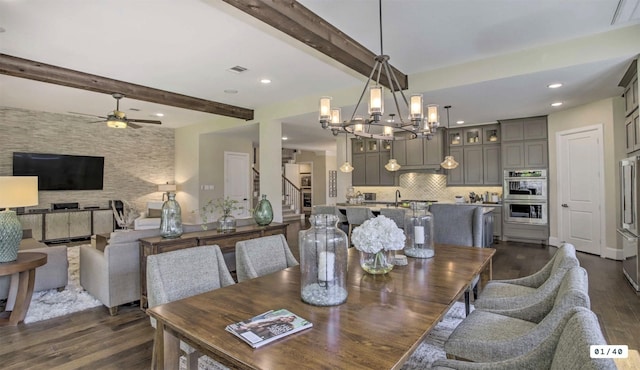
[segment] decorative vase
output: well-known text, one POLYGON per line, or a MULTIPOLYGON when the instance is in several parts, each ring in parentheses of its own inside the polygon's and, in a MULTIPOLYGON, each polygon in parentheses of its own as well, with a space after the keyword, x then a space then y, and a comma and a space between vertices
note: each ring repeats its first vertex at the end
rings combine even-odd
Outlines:
POLYGON ((405 221, 405 232, 407 239, 407 246, 405 249, 405 255, 410 257, 421 258, 430 258, 434 256, 434 237, 433 215, 428 210, 427 202, 413 202, 411 205, 412 212, 408 212, 405 221))
POLYGON ((266 194, 263 194, 261 199, 257 205, 254 211, 254 218, 256 222, 259 226, 264 226, 268 225, 272 222, 273 218, 273 210, 270 201, 266 199, 266 194))
POLYGON ((235 217, 230 214, 230 212, 228 213, 224 213, 218 220, 217 230, 220 232, 232 232, 236 230, 236 221, 235 217))
POLYGON ((394 265, 392 264, 392 260, 396 252, 392 250, 386 251, 387 250, 382 250, 376 253, 372 253, 364 252, 360 251, 360 264, 363 269, 368 273, 373 274, 385 274, 389 272, 393 269, 394 265))
POLYGON ((17 216, 15 211, 5 210, 0 212, 0 263, 9 262, 17 260, 17 256, 23 232, 21 224, 17 216))
POLYGON ((181 216, 181 207, 175 199, 175 194, 171 193, 168 196, 168 200, 163 203, 161 214, 161 221, 160 228, 161 236, 165 238, 177 238, 182 235, 183 231, 181 216))
POLYGON ((336 226, 338 219, 337 215, 323 214, 310 216, 311 228, 301 232, 299 237, 301 282, 301 299, 306 303, 317 306, 330 306, 339 305, 346 302, 348 294, 346 287, 347 281, 348 247, 348 239, 346 234, 336 226))

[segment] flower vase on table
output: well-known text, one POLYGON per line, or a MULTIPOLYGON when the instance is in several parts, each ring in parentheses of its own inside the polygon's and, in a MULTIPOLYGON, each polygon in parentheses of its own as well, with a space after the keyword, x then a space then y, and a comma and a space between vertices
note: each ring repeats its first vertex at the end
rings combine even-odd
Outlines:
POLYGON ((364 222, 362 225, 355 228, 352 233, 351 240, 354 245, 360 252, 360 265, 367 273, 374 274, 385 274, 392 270, 394 266, 392 262, 397 250, 403 249, 405 244, 405 236, 403 231, 398 227, 394 221, 384 216, 378 216, 364 222))
POLYGON ((236 230, 236 220, 234 216, 233 216, 229 213, 225 213, 218 219, 218 223, 217 230, 220 232, 232 232, 236 230))

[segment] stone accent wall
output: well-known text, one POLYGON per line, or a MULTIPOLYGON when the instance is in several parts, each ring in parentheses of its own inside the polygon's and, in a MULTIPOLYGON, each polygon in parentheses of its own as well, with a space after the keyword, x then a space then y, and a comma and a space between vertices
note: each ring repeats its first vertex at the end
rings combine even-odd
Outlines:
POLYGON ((142 129, 116 129, 108 128, 105 123, 87 123, 95 120, 90 117, 50 113, 3 107, 0 107, 0 176, 12 176, 12 152, 32 152, 74 155, 104 156, 105 160, 103 190, 89 191, 40 191, 38 208, 50 208, 53 202, 79 202, 80 207, 93 206, 108 207, 108 201, 114 199, 129 201, 140 210, 144 210, 147 201, 161 200, 162 193, 157 192, 157 185, 168 182, 174 184, 175 168, 175 147, 174 130, 145 124, 142 129))

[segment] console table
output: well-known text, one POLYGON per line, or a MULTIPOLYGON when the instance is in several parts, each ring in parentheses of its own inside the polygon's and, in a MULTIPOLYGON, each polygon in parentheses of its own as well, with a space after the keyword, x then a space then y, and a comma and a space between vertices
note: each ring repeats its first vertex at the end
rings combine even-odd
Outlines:
POLYGON ((12 280, 17 277, 18 281, 18 287, 16 295, 14 308, 9 317, 0 318, 0 326, 9 325, 14 326, 24 321, 30 305, 34 288, 36 268, 47 263, 47 254, 35 252, 23 252, 18 254, 17 260, 12 262, 0 263, 0 276, 12 275, 12 280))
MULTIPOLYGON (((182 234, 179 238, 169 239, 158 237, 143 238, 139 240, 140 244, 140 272, 141 294, 140 305, 143 310, 147 308, 146 271, 146 260, 147 256, 182 249, 206 245, 218 245, 223 254, 230 253, 235 254, 235 244, 239 241, 247 240, 272 235, 283 234, 286 238, 288 224, 276 223, 271 223, 270 225, 264 226, 251 225, 239 227, 233 232, 219 232, 216 230, 207 230, 196 232, 182 234)), ((231 266, 227 265, 230 271, 235 271, 235 266, 231 266)))

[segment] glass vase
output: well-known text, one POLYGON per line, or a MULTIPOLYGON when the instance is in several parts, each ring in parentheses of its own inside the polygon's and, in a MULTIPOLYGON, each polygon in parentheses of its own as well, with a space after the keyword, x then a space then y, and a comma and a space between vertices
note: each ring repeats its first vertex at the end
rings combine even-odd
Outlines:
POLYGON ((160 232, 162 237, 167 238, 177 238, 181 236, 183 232, 183 229, 181 217, 181 207, 175 199, 175 194, 171 193, 168 196, 168 200, 164 202, 161 212, 161 217, 160 232))
POLYGON ((217 230, 224 233, 227 232, 234 232, 236 229, 236 220, 234 216, 233 216, 229 213, 225 213, 218 219, 217 226, 217 230))
POLYGON ((426 202, 414 202, 410 204, 412 212, 408 212, 405 221, 406 246, 405 251, 406 256, 417 258, 430 258, 434 256, 434 235, 433 216, 428 210, 428 206, 426 202))
POLYGON ((348 239, 346 234, 336 226, 338 219, 337 215, 323 214, 310 216, 311 228, 300 232, 299 240, 300 252, 301 286, 301 299, 306 303, 317 306, 329 306, 340 305, 346 301, 348 294, 346 287, 347 281, 348 249, 348 239))
POLYGON ((395 255, 395 251, 391 250, 387 251, 386 250, 382 250, 376 253, 371 253, 360 251, 360 264, 363 269, 368 273, 373 274, 385 274, 389 272, 393 269, 394 265, 393 266, 392 261, 395 255))
POLYGON ((257 205, 254 211, 254 218, 256 222, 259 226, 264 226, 268 225, 272 222, 273 218, 273 210, 270 201, 266 199, 266 194, 263 194, 261 199, 257 205))

